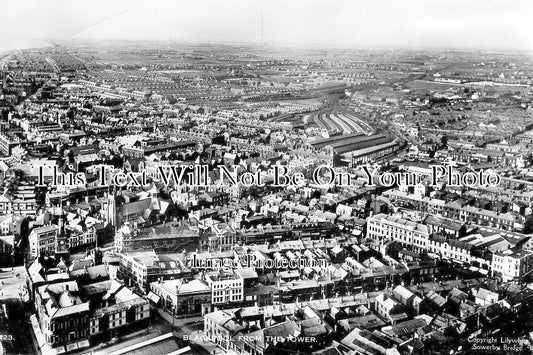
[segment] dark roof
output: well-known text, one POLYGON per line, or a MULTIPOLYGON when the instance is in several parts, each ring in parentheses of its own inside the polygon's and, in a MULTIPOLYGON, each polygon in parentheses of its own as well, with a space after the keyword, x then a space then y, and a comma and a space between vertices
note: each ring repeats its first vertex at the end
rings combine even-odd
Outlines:
POLYGON ((344 135, 340 135, 318 140, 310 143, 316 148, 321 148, 327 145, 332 145, 336 143, 351 139, 356 137, 360 137, 364 135, 362 132, 352 133, 354 134, 344 135))
POLYGON ((98 153, 99 149, 98 145, 94 144, 95 145, 87 145, 72 147, 67 148, 72 152, 74 156, 79 155, 94 154, 98 153))
POLYGON ((151 209, 152 205, 152 203, 151 199, 145 199, 137 201, 124 204, 122 210, 123 210, 125 214, 131 214, 140 213, 140 212, 144 213, 144 210, 149 209, 151 209))
POLYGON ((391 348, 394 344, 392 340, 382 333, 370 332, 366 330, 361 330, 360 335, 361 336, 378 345, 381 346, 386 349, 391 348))
POLYGON ((417 319, 414 319, 399 323, 391 326, 391 331, 394 333, 398 336, 402 337, 403 336, 409 336, 415 333, 415 331, 419 328, 427 325, 427 322, 423 319, 415 318, 417 319))
POLYGON ((335 141, 327 145, 332 147, 337 154, 341 154, 361 149, 372 147, 383 144, 391 142, 389 138, 383 135, 373 135, 371 136, 360 136, 347 138, 339 141, 335 141))
POLYGON ((265 295, 272 294, 277 292, 277 288, 273 286, 269 286, 262 285, 249 288, 244 289, 244 293, 246 296, 257 295, 265 295))
POLYGON ((424 219, 424 223, 440 227, 451 230, 458 231, 463 227, 463 224, 456 222, 452 220, 429 215, 424 219))
POLYGON ((349 318, 345 319, 339 321, 340 324, 346 327, 350 331, 357 327, 363 329, 370 329, 380 328, 386 325, 378 316, 372 314, 368 314, 370 315, 349 318))

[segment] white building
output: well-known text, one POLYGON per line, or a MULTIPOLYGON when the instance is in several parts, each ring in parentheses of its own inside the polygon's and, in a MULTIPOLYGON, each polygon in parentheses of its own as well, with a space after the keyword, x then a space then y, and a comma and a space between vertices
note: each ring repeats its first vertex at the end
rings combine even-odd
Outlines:
POLYGON ((204 318, 204 333, 207 338, 215 343, 223 349, 227 351, 232 347, 232 336, 239 330, 244 328, 237 325, 233 331, 229 330, 226 324, 231 325, 235 322, 229 322, 233 319, 233 315, 230 310, 227 311, 220 310, 207 314, 204 318))
POLYGON ((150 290, 160 298, 162 306, 167 309, 173 310, 178 314, 198 314, 205 315, 210 311, 212 295, 210 287, 204 281, 197 279, 193 279, 189 281, 182 279, 173 279, 169 280, 163 280, 150 283, 150 290))
POLYGON ((498 276, 502 278, 503 282, 508 282, 514 280, 519 280, 532 271, 533 271, 533 251, 523 250, 515 252, 509 249, 502 252, 493 254, 492 263, 492 276, 498 276))
POLYGON ((50 254, 55 252, 56 243, 56 239, 59 233, 59 227, 56 225, 50 225, 33 229, 29 235, 30 254, 32 258, 37 257, 42 254, 50 254))
POLYGON ((378 214, 367 219, 367 236, 377 241, 382 242, 390 240, 396 241, 406 246, 412 247, 416 250, 428 250, 429 231, 426 225, 401 218, 382 214, 378 214))
POLYGON ((220 304, 243 301, 244 281, 241 275, 235 273, 218 271, 205 274, 205 280, 211 289, 212 297, 212 305, 220 304))
POLYGON ((69 239, 69 248, 73 248, 85 245, 90 245, 95 246, 96 240, 96 230, 93 226, 83 231, 81 228, 75 229, 73 227, 69 239))
POLYGON ((11 234, 11 228, 13 221, 13 217, 10 213, 6 215, 0 215, 0 236, 6 236, 10 234, 11 234))

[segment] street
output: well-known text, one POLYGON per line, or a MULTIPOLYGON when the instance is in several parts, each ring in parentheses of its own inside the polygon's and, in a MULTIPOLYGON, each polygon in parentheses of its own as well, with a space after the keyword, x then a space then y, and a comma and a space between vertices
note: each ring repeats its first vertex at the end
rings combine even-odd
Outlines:
MULTIPOLYGON (((196 317, 180 318, 174 318, 174 322, 175 332, 181 340, 184 335, 190 335, 194 331, 203 330, 204 325, 203 322, 203 316, 194 316, 196 317)), ((163 310, 158 308, 157 311, 160 316, 166 320, 169 324, 173 324, 172 315, 171 315, 163 310)))
POLYGON ((25 273, 24 266, 18 266, 13 268, 4 268, 0 269, 0 301, 10 299, 18 300, 20 299, 24 301, 26 300, 28 295, 25 283, 25 273))

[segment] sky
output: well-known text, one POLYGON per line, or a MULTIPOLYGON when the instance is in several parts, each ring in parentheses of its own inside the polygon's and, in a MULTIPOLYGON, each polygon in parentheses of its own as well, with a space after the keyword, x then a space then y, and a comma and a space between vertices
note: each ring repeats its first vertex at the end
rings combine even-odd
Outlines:
POLYGON ((0 46, 39 40, 101 39, 106 40, 157 40, 183 42, 229 42, 264 43, 279 45, 367 48, 386 47, 515 50, 533 50, 533 1, 529 0, 284 0, 25 0, 10 1, 0 1, 0 11, 3 15, 0 21, 0 46))

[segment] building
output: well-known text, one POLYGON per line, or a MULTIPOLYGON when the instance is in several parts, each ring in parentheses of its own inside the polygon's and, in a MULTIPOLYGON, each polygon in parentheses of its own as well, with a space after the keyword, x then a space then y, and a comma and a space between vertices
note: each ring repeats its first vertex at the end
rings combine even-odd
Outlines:
POLYGON ((375 303, 374 305, 376 313, 383 318, 394 323, 400 319, 408 317, 400 312, 403 310, 402 304, 397 300, 393 297, 389 297, 384 293, 380 293, 375 299, 375 303))
POLYGON ((33 258, 43 255, 49 254, 51 255, 55 253, 56 249, 56 241, 60 231, 60 228, 56 225, 45 226, 36 228, 31 231, 28 238, 29 239, 30 255, 33 258))
POLYGON ((395 141, 378 144, 370 147, 368 147, 354 150, 349 153, 344 155, 345 159, 344 160, 350 162, 352 166, 357 166, 358 164, 362 164, 374 161, 381 158, 394 153, 399 150, 399 144, 395 141))
POLYGON ((465 235, 466 231, 466 227, 464 223, 459 223, 454 220, 447 219, 442 217, 427 215, 423 222, 428 226, 430 233, 434 233, 439 232, 439 233, 459 238, 465 235))
POLYGON ((242 302, 244 298, 244 280, 240 274, 231 272, 217 271, 215 272, 205 273, 205 280, 211 290, 212 298, 211 302, 214 307, 225 304, 242 302))
POLYGON ((204 315, 210 311, 211 307, 212 294, 211 289, 207 283, 198 279, 193 279, 188 281, 184 279, 175 279, 171 280, 162 280, 150 283, 150 290, 160 298, 161 305, 166 309, 175 312, 176 316, 185 315, 204 315))
POLYGON ((420 303, 422 302, 422 299, 405 287, 401 285, 394 288, 393 293, 394 297, 404 306, 409 310, 412 310, 418 316, 420 303))
POLYGON ((15 242, 15 238, 14 235, 0 235, 0 265, 12 265, 13 259, 12 259, 14 251, 15 242))
POLYGON ((215 206, 222 206, 227 205, 229 200, 229 196, 227 193, 221 192, 209 192, 209 191, 204 193, 199 196, 200 199, 206 201, 204 202, 212 208, 215 206))
POLYGON ((428 244, 428 251, 446 260, 460 264, 468 264, 472 262, 472 250, 474 246, 472 244, 453 238, 448 237, 444 235, 435 233, 430 236, 428 244))
POLYGON ((89 333, 89 328, 90 310, 88 302, 83 302, 80 297, 80 293, 76 281, 67 281, 59 283, 48 284, 38 287, 35 294, 35 305, 38 323, 46 342, 53 348, 64 346, 68 348, 70 344, 81 342, 88 339, 89 333))
POLYGON ((122 153, 126 156, 130 158, 142 158, 149 155, 160 152, 166 152, 174 150, 184 150, 190 148, 194 148, 197 142, 191 141, 172 142, 168 141, 159 139, 152 139, 138 142, 134 145, 129 147, 125 146, 122 147, 122 153))
MULTIPOLYGON (((420 196, 397 190, 388 190, 383 195, 389 198, 395 205, 402 206, 408 206, 433 215, 439 215, 448 219, 461 223, 469 223, 511 231, 521 232, 524 227, 524 218, 514 211, 502 213, 472 206, 456 201, 447 202, 443 200, 420 196)), ((510 194, 514 198, 523 199, 529 203, 529 196, 521 196, 525 193, 519 194, 510 194)), ((501 190, 501 195, 509 195, 509 191, 501 190)))
POLYGON ((149 284, 160 279, 166 279, 177 278, 186 276, 190 276, 190 270, 177 258, 172 257, 172 255, 158 255, 153 251, 147 251, 125 254, 119 254, 119 266, 120 272, 128 284, 136 284, 141 287, 148 288, 149 284))
POLYGON ((528 250, 522 250, 514 252, 510 249, 504 251, 495 253, 492 256, 492 276, 499 277, 505 282, 514 281, 521 281, 530 274, 533 269, 533 252, 528 250))
POLYGON ((245 328, 233 320, 234 315, 232 311, 217 310, 204 316, 204 332, 205 336, 226 351, 228 351, 232 346, 232 338, 236 333, 245 328))
POLYGON ((275 286, 258 285, 260 286, 249 287, 244 289, 244 301, 246 306, 256 306, 261 307, 271 305, 273 304, 275 298, 277 298, 278 290, 275 286))
MULTIPOLYGON (((99 343, 103 336, 108 339, 116 334, 116 330, 136 323, 148 320, 150 316, 150 308, 148 300, 136 294, 116 280, 93 280, 97 282, 84 284, 79 280, 69 280, 53 277, 51 282, 36 282, 34 300, 37 313, 36 317, 31 318, 32 324, 41 349, 45 354, 51 348, 54 353, 62 353, 84 348, 89 346, 91 342, 99 343)), ((102 267, 102 264, 92 268, 102 267)))
POLYGON ((498 293, 490 291, 484 288, 479 287, 481 288, 473 289, 473 293, 475 297, 475 303, 483 307, 488 306, 489 306, 495 303, 499 300, 499 297, 498 293))
POLYGON ((395 152, 400 148, 396 141, 392 141, 387 137, 380 134, 367 136, 360 132, 346 135, 336 136, 312 142, 313 147, 318 150, 326 152, 329 154, 339 156, 340 160, 349 165, 355 165, 375 160, 395 152))
POLYGON ((405 246, 413 249, 417 251, 427 250, 429 237, 429 231, 427 226, 423 224, 396 217, 383 214, 378 214, 367 219, 367 237, 381 243, 387 240, 393 240, 398 242, 405 246))
POLYGON ((69 249, 74 248, 85 246, 95 246, 97 234, 94 226, 82 230, 68 227, 66 228, 68 236, 68 243, 69 249))
POLYGON ((103 297, 104 307, 97 308, 92 313, 89 323, 90 328, 89 335, 93 337, 104 332, 112 332, 118 328, 127 326, 150 318, 150 306, 148 300, 136 294, 126 287, 113 279, 109 289, 103 297))
POLYGON ((194 251, 199 248, 200 238, 198 229, 189 224, 168 224, 161 226, 139 229, 127 221, 123 227, 118 230, 115 236, 115 251, 127 253, 153 250, 157 252, 174 252, 186 250, 189 251, 194 251))
POLYGON ((501 213, 462 204, 457 201, 453 201, 445 205, 443 212, 443 216, 457 221, 466 222, 492 227, 505 230, 522 232, 524 219, 516 213, 501 213))
MULTIPOLYGON (((117 215, 113 216, 109 216, 112 218, 115 217, 115 225, 120 225, 127 222, 132 223, 136 225, 141 225, 145 224, 150 215, 151 211, 153 210, 153 206, 152 199, 148 198, 142 199, 137 201, 129 202, 125 203, 117 208, 117 206, 111 206, 111 204, 116 204, 115 198, 112 198, 110 202, 110 209, 112 210, 115 209, 117 215)), ((113 214, 113 211, 109 212, 113 214)))
POLYGON ((7 215, 0 215, 0 236, 7 236, 11 234, 12 234, 13 220, 13 215, 9 214, 5 214, 7 215))
POLYGON ((316 222, 314 223, 294 223, 286 225, 257 226, 257 228, 246 230, 241 230, 237 232, 237 240, 241 240, 246 244, 263 244, 267 242, 276 242, 281 239, 286 240, 308 239, 317 240, 323 238, 328 238, 334 236, 338 231, 338 227, 334 224, 330 222, 316 222))
POLYGON ((236 237, 236 232, 233 227, 226 223, 216 223, 211 226, 210 232, 207 237, 207 241, 209 250, 214 251, 218 251, 231 250, 235 246, 237 242, 236 237))

